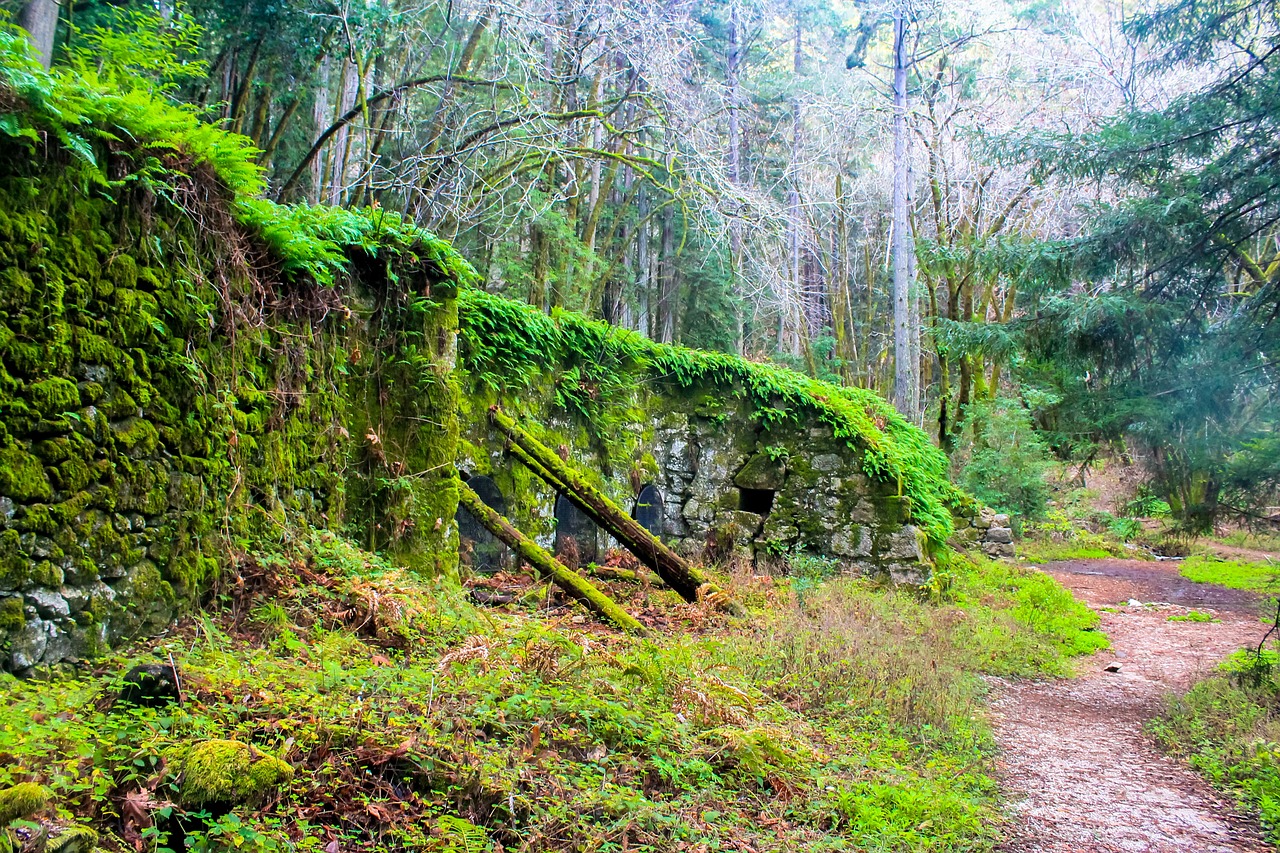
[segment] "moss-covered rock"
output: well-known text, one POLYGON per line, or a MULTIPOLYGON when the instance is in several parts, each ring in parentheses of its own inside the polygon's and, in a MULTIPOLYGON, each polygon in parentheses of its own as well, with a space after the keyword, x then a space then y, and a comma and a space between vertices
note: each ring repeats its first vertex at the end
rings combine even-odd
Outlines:
POLYGON ((4 495, 16 501, 47 501, 52 495, 52 489, 40 460, 35 456, 16 446, 0 449, 0 495, 4 495))
POLYGON ((293 768, 279 759, 242 742, 227 740, 209 740, 191 746, 177 760, 180 796, 183 807, 195 809, 257 804, 293 778, 293 768))
POLYGON ((92 853, 99 839, 98 833, 89 827, 74 825, 51 829, 43 853, 92 853))
POLYGON ((31 818, 48 807, 50 797, 46 789, 36 783, 21 783, 0 791, 0 825, 6 825, 15 820, 31 818))

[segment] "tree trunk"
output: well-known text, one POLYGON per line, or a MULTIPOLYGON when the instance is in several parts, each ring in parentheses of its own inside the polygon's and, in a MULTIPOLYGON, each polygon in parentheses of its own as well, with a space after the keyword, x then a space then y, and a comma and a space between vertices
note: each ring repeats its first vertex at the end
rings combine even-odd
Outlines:
POLYGON ((484 503, 466 483, 459 483, 459 503, 497 538, 516 551, 542 574, 593 613, 629 633, 641 635, 646 633, 644 627, 620 606, 588 581, 565 566, 543 548, 512 525, 502 516, 484 503))
POLYGON ((658 297, 657 301, 655 339, 664 344, 672 344, 675 338, 675 316, 677 281, 675 250, 674 217, 674 205, 668 202, 662 210, 660 232, 660 248, 658 280, 658 297))
MULTIPOLYGON (((726 67, 726 80, 728 88, 728 146, 727 158, 730 183, 736 188, 741 185, 741 161, 740 72, 742 59, 740 9, 738 0, 731 1, 726 67)), ((732 279, 735 329, 734 333, 735 347, 738 356, 745 353, 745 344, 742 285, 741 281, 743 248, 742 221, 735 215, 730 222, 730 268, 732 279)))
POLYGON ((50 68, 60 8, 60 4, 54 0, 30 0, 21 9, 17 18, 17 25, 27 31, 44 68, 50 68))
POLYGON ((651 568, 686 601, 697 602, 701 594, 713 594, 719 591, 716 585, 652 534, 606 496, 588 483, 549 449, 520 428, 512 418, 495 406, 490 409, 490 419, 514 444, 517 458, 611 534, 643 563, 651 568))
POLYGON ((907 132, 907 73, 908 69, 906 35, 907 25, 904 4, 898 2, 893 13, 894 37, 893 106, 894 167, 892 201, 892 257, 893 279, 895 378, 894 389, 894 405, 903 416, 912 423, 918 423, 918 361, 914 361, 912 309, 914 258, 909 209, 909 156, 907 132))

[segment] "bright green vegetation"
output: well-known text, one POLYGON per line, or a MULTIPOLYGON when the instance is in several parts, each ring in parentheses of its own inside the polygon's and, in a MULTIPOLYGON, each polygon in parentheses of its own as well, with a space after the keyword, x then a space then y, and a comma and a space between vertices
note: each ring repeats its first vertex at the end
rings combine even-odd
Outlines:
POLYGON ((1002 512, 1011 514, 1018 526, 1039 519, 1045 512, 1050 492, 1046 477, 1051 464, 1049 448, 1032 426, 1030 414, 1019 400, 999 399, 972 404, 967 415, 974 423, 972 440, 960 443, 951 453, 951 464, 957 480, 982 503, 1002 512))
POLYGON ((1180 562, 1180 573, 1185 577, 1198 583, 1211 583, 1231 588, 1264 592, 1274 592, 1277 588, 1277 582, 1280 577, 1280 567, 1270 562, 1257 562, 1219 559, 1211 556, 1193 555, 1180 562))
MULTIPOLYGON (((682 844, 710 849, 932 851, 993 849, 999 826, 991 737, 982 717, 983 673, 1030 674, 1067 672, 1070 656, 1105 644, 1091 613, 1045 576, 991 563, 953 560, 934 602, 847 579, 813 584, 800 607, 787 586, 754 583, 736 591, 758 615, 735 625, 669 594, 616 585, 614 594, 645 596, 682 626, 655 640, 639 640, 562 618, 475 611, 450 584, 424 580, 320 532, 285 552, 257 555, 240 568, 247 589, 262 590, 185 625, 157 651, 180 667, 186 704, 164 710, 106 707, 118 680, 90 677, 46 683, 0 680, 0 751, 10 757, 0 769, 0 785, 30 779, 49 787, 59 813, 100 829, 113 847, 120 792, 154 788, 156 799, 193 803, 248 793, 267 796, 190 835, 197 849, 311 850, 336 837, 345 851, 405 845, 434 850, 536 849, 541 850, 671 850, 682 844), (285 772, 247 793, 253 768, 277 755, 296 775, 272 795, 285 772), (189 788, 204 751, 221 753, 201 795, 189 788), (224 773, 248 761, 249 774, 224 773)), ((155 658, 140 650, 111 661, 109 673, 155 658)))
POLYGON ((1220 667, 1220 672, 1196 684, 1187 694, 1172 699, 1164 715, 1150 725, 1154 734, 1170 752, 1182 757, 1218 787, 1235 795, 1244 806, 1257 812, 1271 842, 1280 844, 1280 758, 1275 747, 1280 740, 1280 686, 1273 677, 1279 658, 1274 650, 1265 649, 1260 657, 1248 649, 1238 652, 1220 667))
POLYGON ((1063 541, 1030 539, 1019 542, 1017 548, 1018 556, 1027 561, 1038 563, 1058 561, 1088 559, 1103 559, 1121 557, 1129 559, 1140 559, 1143 555, 1139 552, 1128 552, 1121 544, 1097 535, 1081 533, 1074 537, 1063 541))
MULTIPOLYGON (((338 527, 424 571, 455 571, 456 535, 448 524, 454 513, 457 385, 442 366, 456 321, 452 295, 475 274, 445 242, 382 211, 275 205, 254 197, 264 186, 248 141, 203 122, 197 109, 172 102, 167 89, 77 64, 48 73, 27 56, 26 35, 0 24, 0 493, 13 501, 0 538, 0 580, 6 588, 87 586, 102 573, 117 581, 115 602, 100 593, 76 618, 72 656, 94 655, 104 643, 161 629, 177 606, 190 605, 216 581, 229 553, 247 547, 259 530, 297 519, 338 527), (379 391, 388 382, 405 392, 389 401, 379 391), (34 555, 36 536, 51 540, 34 555)), ((0 652, 6 654, 23 621, 20 596, 0 606, 0 652)))
POLYGON ((617 398, 627 399, 636 381, 685 388, 701 385, 753 401, 757 421, 764 427, 785 422, 818 422, 831 426, 836 437, 864 455, 864 469, 871 477, 897 483, 899 493, 907 498, 911 518, 936 545, 945 541, 952 529, 950 506, 967 500, 947 479, 947 457, 923 433, 906 422, 879 395, 864 389, 832 385, 790 370, 729 355, 659 344, 636 333, 566 311, 546 315, 529 306, 472 288, 459 293, 460 343, 473 383, 496 390, 525 388, 554 365, 558 369, 557 402, 565 410, 585 415, 605 435, 625 412, 611 411, 617 398))
POLYGON ((1170 615, 1166 620, 1172 622, 1183 622, 1208 623, 1220 621, 1218 618, 1210 614, 1199 611, 1193 609, 1183 614, 1170 615))

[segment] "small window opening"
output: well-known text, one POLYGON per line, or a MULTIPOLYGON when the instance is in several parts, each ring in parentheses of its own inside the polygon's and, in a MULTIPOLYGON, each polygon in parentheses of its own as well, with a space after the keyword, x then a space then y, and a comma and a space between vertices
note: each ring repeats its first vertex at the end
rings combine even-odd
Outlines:
POLYGON ((739 488, 739 510, 763 516, 768 515, 772 508, 775 495, 775 490, 763 489, 739 488))

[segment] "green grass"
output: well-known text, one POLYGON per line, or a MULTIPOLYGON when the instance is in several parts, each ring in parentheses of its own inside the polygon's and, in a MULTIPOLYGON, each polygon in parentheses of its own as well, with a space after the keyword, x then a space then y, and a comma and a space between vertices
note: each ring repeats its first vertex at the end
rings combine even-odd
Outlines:
POLYGON ((1167 621, 1174 622, 1183 622, 1206 623, 1216 622, 1221 621, 1217 618, 1210 614, 1195 610, 1190 610, 1186 613, 1167 616, 1167 621))
POLYGON ((1275 592, 1280 586, 1280 563, 1226 560, 1204 555, 1193 555, 1180 562, 1180 574, 1196 583, 1211 583, 1230 588, 1261 592, 1275 592))
POLYGON ((1018 555, 1021 559, 1035 563, 1085 559, 1103 559, 1116 557, 1111 550, 1097 546, 1072 541, 1062 542, 1032 542, 1019 543, 1017 550, 1018 555))
POLYGON ((1273 677, 1278 655, 1269 649, 1260 657, 1246 651, 1239 652, 1222 665, 1221 671, 1196 684, 1187 694, 1170 700, 1166 712, 1149 727, 1167 750, 1184 759, 1216 786, 1234 796, 1244 807, 1257 813, 1270 842, 1280 844, 1280 755, 1276 745, 1280 740, 1280 687, 1273 677))
POLYGON ((249 594, 188 624, 153 648, 146 644, 77 677, 42 683, 0 679, 0 786, 31 779, 52 789, 60 816, 97 827, 107 848, 123 849, 119 811, 124 794, 142 791, 159 803, 175 797, 177 781, 162 757, 175 746, 215 737, 249 742, 295 766, 296 778, 278 797, 256 808, 240 808, 190 838, 196 850, 311 851, 335 841, 345 852, 405 847, 427 850, 666 850, 683 849, 965 851, 994 849, 1000 828, 992 739, 983 714, 984 674, 1029 675, 1067 672, 1070 657, 1105 645, 1094 616, 1047 576, 995 563, 952 559, 932 600, 846 578, 815 584, 799 600, 788 583, 742 583, 734 591, 758 615, 736 623, 662 593, 619 584, 613 592, 634 606, 644 597, 669 619, 667 633, 642 641, 601 629, 568 609, 549 615, 474 610, 456 588, 426 583, 322 534, 285 554, 264 555, 243 568, 249 594), (111 709, 109 700, 128 666, 172 655, 182 672, 187 700, 181 709, 111 709))

